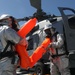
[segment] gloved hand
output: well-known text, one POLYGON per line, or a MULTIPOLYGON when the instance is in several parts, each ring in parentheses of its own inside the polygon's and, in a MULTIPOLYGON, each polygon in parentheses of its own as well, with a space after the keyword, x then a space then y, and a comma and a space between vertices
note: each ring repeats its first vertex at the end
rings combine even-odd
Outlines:
POLYGON ((19 43, 19 44, 24 46, 27 47, 28 47, 28 40, 27 42, 26 38, 23 38, 19 43))
POLYGON ((52 43, 51 42, 48 46, 48 48, 51 48, 52 47, 52 43))

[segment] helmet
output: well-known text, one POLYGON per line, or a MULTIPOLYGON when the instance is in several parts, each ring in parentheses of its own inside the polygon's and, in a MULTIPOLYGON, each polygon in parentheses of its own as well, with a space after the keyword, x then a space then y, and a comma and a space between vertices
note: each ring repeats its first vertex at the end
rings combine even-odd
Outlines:
POLYGON ((10 17, 10 15, 8 14, 4 14, 0 16, 0 20, 2 20, 10 17))
POLYGON ((12 27, 15 28, 17 27, 19 29, 20 27, 17 21, 14 17, 8 14, 4 14, 0 16, 0 21, 3 21, 1 24, 3 25, 5 24, 5 25, 8 25, 9 22, 8 21, 5 21, 6 19, 11 18, 12 19, 12 27), (4 20, 4 21, 3 21, 4 20))
POLYGON ((45 24, 44 30, 46 30, 52 28, 52 24, 51 23, 46 25, 45 24))

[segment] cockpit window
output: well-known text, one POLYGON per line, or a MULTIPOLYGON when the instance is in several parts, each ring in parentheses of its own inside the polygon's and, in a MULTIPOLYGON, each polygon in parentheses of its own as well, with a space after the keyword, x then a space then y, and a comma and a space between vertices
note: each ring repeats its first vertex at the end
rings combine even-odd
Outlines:
POLYGON ((30 38, 28 41, 28 46, 27 50, 32 50, 33 48, 33 38, 30 38))
POLYGON ((69 26, 71 29, 75 29, 75 17, 71 17, 73 18, 68 19, 69 26))

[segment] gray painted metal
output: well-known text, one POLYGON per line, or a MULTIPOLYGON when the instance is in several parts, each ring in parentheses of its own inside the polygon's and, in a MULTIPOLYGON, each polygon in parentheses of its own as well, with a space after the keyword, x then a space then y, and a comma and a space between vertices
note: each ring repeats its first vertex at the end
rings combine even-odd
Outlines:
MULTIPOLYGON (((70 20, 68 19, 74 18, 75 18, 75 10, 71 9, 72 8, 67 8, 59 7, 59 10, 62 16, 63 22, 65 33, 67 46, 67 50, 70 51, 75 51, 75 28, 71 28, 69 22, 70 20), (64 12, 64 10, 69 10, 73 12, 73 15, 69 16, 67 16, 64 12)), ((73 23, 72 21, 71 25, 73 23)), ((74 19, 74 20, 75 20, 75 19, 74 19)))

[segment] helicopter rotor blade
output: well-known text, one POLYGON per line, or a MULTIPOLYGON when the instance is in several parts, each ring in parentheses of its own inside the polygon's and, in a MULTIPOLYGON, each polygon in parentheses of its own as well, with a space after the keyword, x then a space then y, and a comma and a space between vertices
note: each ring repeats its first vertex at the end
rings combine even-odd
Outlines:
POLYGON ((31 6, 32 6, 38 10, 39 9, 41 9, 41 0, 30 0, 30 2, 31 6))
POLYGON ((17 19, 18 22, 23 21, 27 21, 31 18, 27 17, 23 17, 25 18, 21 18, 17 19))

